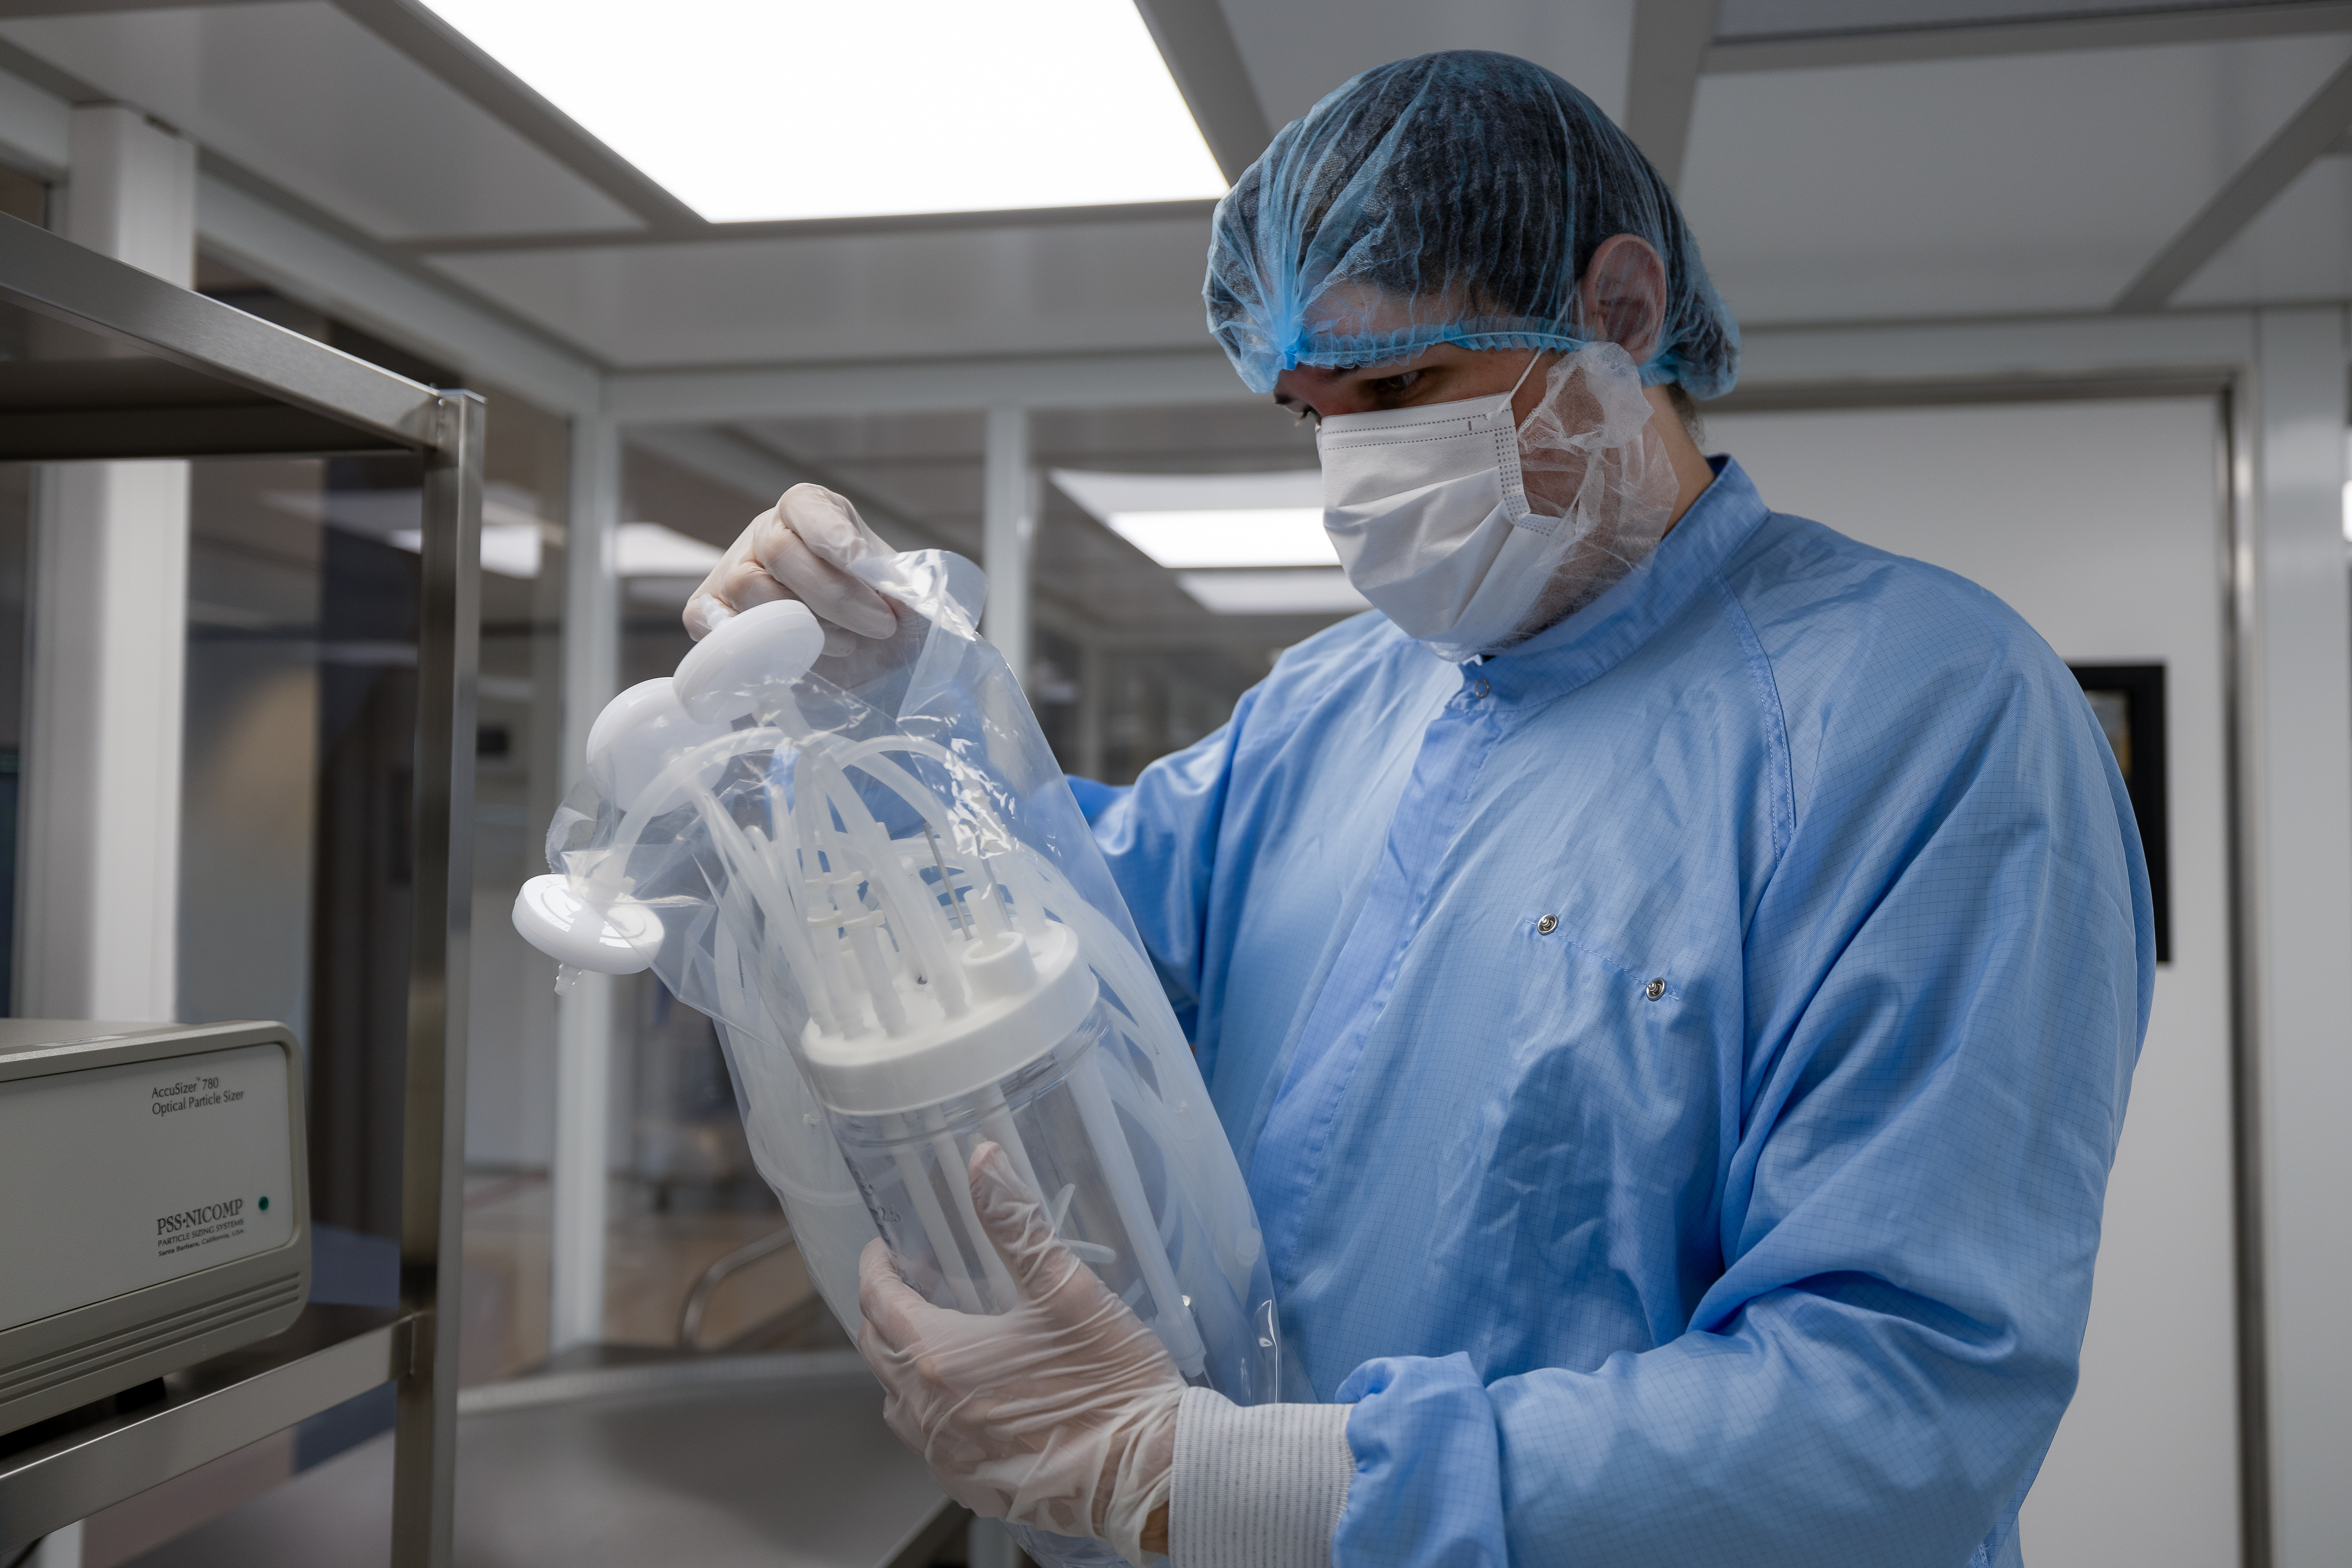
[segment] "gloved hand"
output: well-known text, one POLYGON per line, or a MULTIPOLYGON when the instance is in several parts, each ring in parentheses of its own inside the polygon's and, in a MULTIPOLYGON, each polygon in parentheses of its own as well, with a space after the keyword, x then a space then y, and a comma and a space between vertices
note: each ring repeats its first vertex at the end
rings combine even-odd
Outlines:
POLYGON ((1020 1294, 1020 1303, 999 1317, 968 1314, 932 1306, 903 1281, 880 1240, 869 1244, 860 1260, 861 1351, 886 1387, 885 1418, 901 1439, 925 1458, 942 1490, 975 1512, 1073 1537, 1102 1539, 1134 1564, 1146 1561, 1140 1540, 1149 1518, 1170 1497, 1178 1405, 1186 1388, 1178 1369, 1152 1331, 1060 1241, 999 1145, 985 1142, 975 1151, 968 1173, 982 1226, 1001 1255, 1020 1294))
POLYGON ((729 615, 781 598, 796 598, 808 605, 826 628, 825 656, 837 658, 853 650, 856 637, 887 639, 898 630, 898 617, 889 600, 849 572, 854 563, 867 557, 893 553, 846 499, 823 487, 803 482, 787 490, 775 506, 753 520, 690 597, 683 616, 688 634, 698 640, 729 615))

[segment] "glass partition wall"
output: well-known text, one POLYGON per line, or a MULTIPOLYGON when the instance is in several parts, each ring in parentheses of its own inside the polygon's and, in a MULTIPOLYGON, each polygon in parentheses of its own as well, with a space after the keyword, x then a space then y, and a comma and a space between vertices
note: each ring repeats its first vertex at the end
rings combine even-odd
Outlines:
POLYGON ((518 885, 544 868, 543 831, 568 782, 561 764, 561 672, 569 441, 566 423, 519 398, 492 390, 486 467, 472 950, 474 961, 467 1124, 466 1313, 461 1383, 503 1377, 544 1361, 549 1352, 549 1170, 553 1154, 556 1055, 552 973, 513 931, 509 912, 518 885))
MULTIPOLYGON (((782 1209, 754 1168, 716 1033, 707 1017, 678 1003, 650 972, 616 981, 604 1333, 608 1354, 788 1349, 845 1343, 788 1244, 782 1209)), ((690 646, 678 617, 694 585, 749 519, 776 499, 742 493, 645 451, 631 449, 625 458, 620 568, 623 625, 621 686, 670 674, 690 646)))
MULTIPOLYGON (((311 1107, 310 1171, 317 1221, 314 1300, 387 1306, 396 1299, 401 1120, 413 847, 408 843, 415 714, 421 462, 390 456, 198 462, 192 467, 180 928, 180 1017, 192 1022, 257 1016, 284 1020, 306 1046, 311 1107)), ((488 406, 477 760, 475 878, 460 1382, 480 1384, 544 1362, 548 1352, 548 1167, 553 1146, 554 1013, 550 977, 512 936, 507 914, 517 884, 540 868, 542 828, 561 792, 559 696, 567 432, 564 421, 493 388, 488 406)), ((301 1469, 391 1426, 388 1386, 299 1428, 289 1460, 301 1469)), ((419 379, 454 385, 459 378, 249 290, 225 290, 238 304, 419 379)), ((8 495, 0 488, 0 546, 5 546, 8 495)))

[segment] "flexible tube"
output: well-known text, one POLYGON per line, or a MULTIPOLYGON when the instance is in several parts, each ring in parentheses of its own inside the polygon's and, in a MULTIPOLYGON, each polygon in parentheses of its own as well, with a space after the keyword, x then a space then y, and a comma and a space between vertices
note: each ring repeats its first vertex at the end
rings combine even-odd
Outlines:
MULTIPOLYGON (((963 1261, 953 1229, 940 1205, 915 1144, 901 1142, 892 1148, 892 1156, 922 1227, 961 1310, 977 1314, 985 1310, 963 1261)), ((992 1249, 982 1247, 983 1256, 992 1256, 992 1249)), ((971 1203, 966 1184, 966 1204, 971 1203)))
POLYGON ((901 853, 857 797, 845 773, 826 760, 815 781, 829 798, 839 793, 831 805, 846 830, 853 852, 864 863, 868 885, 884 906, 893 930, 923 972, 944 1014, 951 1019, 968 1011, 968 994, 961 970, 951 964, 936 899, 923 889, 919 877, 912 879, 928 919, 916 920, 904 882, 908 879, 901 853))
POLYGON ((943 1119, 935 1106, 921 1112, 923 1125, 929 1133, 929 1144, 985 1273, 992 1297, 1002 1310, 1009 1310, 1019 1302, 1019 1295, 1002 1257, 981 1223, 971 1188, 968 1160, 955 1137, 945 1130, 943 1119))
POLYGON ((1024 1142, 1018 1131, 1000 1086, 991 1084, 973 1096, 982 1108, 982 1125, 991 1139, 1005 1149, 1013 1163, 1016 1172, 1031 1194, 1043 1203, 1045 1195, 1024 1142))
POLYGON ((1159 1227, 1152 1216, 1133 1157, 1102 1079, 1094 1048, 1083 1051, 1066 1079, 1148 1289, 1157 1307, 1157 1322, 1170 1352, 1188 1380, 1204 1374, 1206 1352, 1177 1283, 1159 1227))

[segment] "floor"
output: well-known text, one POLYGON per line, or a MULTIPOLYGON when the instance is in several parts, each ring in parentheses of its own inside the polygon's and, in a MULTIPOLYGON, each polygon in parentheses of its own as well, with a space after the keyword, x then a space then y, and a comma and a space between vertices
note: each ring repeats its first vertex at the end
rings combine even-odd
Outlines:
MULTIPOLYGON (((605 1338, 608 1344, 676 1346, 682 1310, 697 1280, 712 1262, 782 1227, 782 1214, 764 1190, 667 1191, 629 1177, 615 1177, 608 1213, 605 1338)), ((550 1190, 543 1173, 469 1174, 466 1202, 464 1329, 461 1342, 461 1384, 469 1386, 509 1377, 544 1362, 549 1354, 547 1293, 550 1190)), ((697 1342, 702 1348, 766 1346, 756 1331, 811 1302, 815 1295, 797 1256, 789 1249, 743 1268, 718 1288, 709 1301, 697 1342)))
MULTIPOLYGON (((701 1568, 927 1568, 960 1552, 967 1518, 940 1497, 922 1465, 883 1426, 878 1391, 852 1351, 814 1354, 656 1362, 522 1379, 459 1415, 456 1568, 627 1568, 676 1562, 701 1568)), ((137 1558, 140 1568, 383 1568, 389 1562, 393 1452, 388 1433, 359 1446, 137 1558)))
MULTIPOLYGON (((592 1361, 676 1352, 683 1307, 697 1280, 712 1262, 782 1227, 782 1215, 763 1188, 661 1189, 631 1178, 617 1177, 609 1211, 605 1342, 592 1361)), ((468 1387, 503 1381, 549 1363, 549 1186, 543 1172, 469 1173, 466 1190, 460 1384, 468 1387)), ((230 1512, 306 1468, 292 1428, 94 1514, 85 1524, 81 1568, 118 1568, 230 1512)), ((796 1254, 788 1249, 745 1267, 715 1289, 707 1305, 695 1348, 741 1352, 846 1347, 849 1342, 819 1302, 796 1254)))

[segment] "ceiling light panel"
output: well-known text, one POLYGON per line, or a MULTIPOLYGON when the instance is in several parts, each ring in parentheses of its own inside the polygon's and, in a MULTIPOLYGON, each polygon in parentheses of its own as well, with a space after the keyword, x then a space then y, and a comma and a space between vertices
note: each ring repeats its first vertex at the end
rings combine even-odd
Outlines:
POLYGON ((1135 6, 1127 0, 898 0, 857 6, 795 0, 674 0, 656 8, 622 0, 428 0, 431 8, 600 140, 708 219, 718 223, 1118 204, 1218 196, 1225 185, 1135 6))
POLYGON ((1320 468, 1218 474, 1149 474, 1056 468, 1049 471, 1055 485, 1099 521, 1116 512, 1186 511, 1272 508, 1317 510, 1323 504, 1320 468))
POLYGON ((624 523, 617 528, 614 542, 615 574, 623 577, 689 577, 698 581, 720 562, 723 552, 719 547, 684 534, 661 524, 643 521, 624 523))
POLYGON ((1186 475, 1123 474, 1056 469, 1051 475, 1055 484, 1089 513, 1162 565, 1170 569, 1337 566, 1339 558, 1323 526, 1319 470, 1297 470, 1248 474, 1186 475))
POLYGON ((1163 512, 1114 512, 1105 521, 1159 564, 1171 569, 1337 565, 1339 560, 1324 527, 1321 510, 1266 510, 1163 512))
POLYGON ((1370 607, 1338 568, 1306 570, 1181 572, 1176 575, 1180 587, 1205 608, 1218 615, 1352 614, 1370 607))

